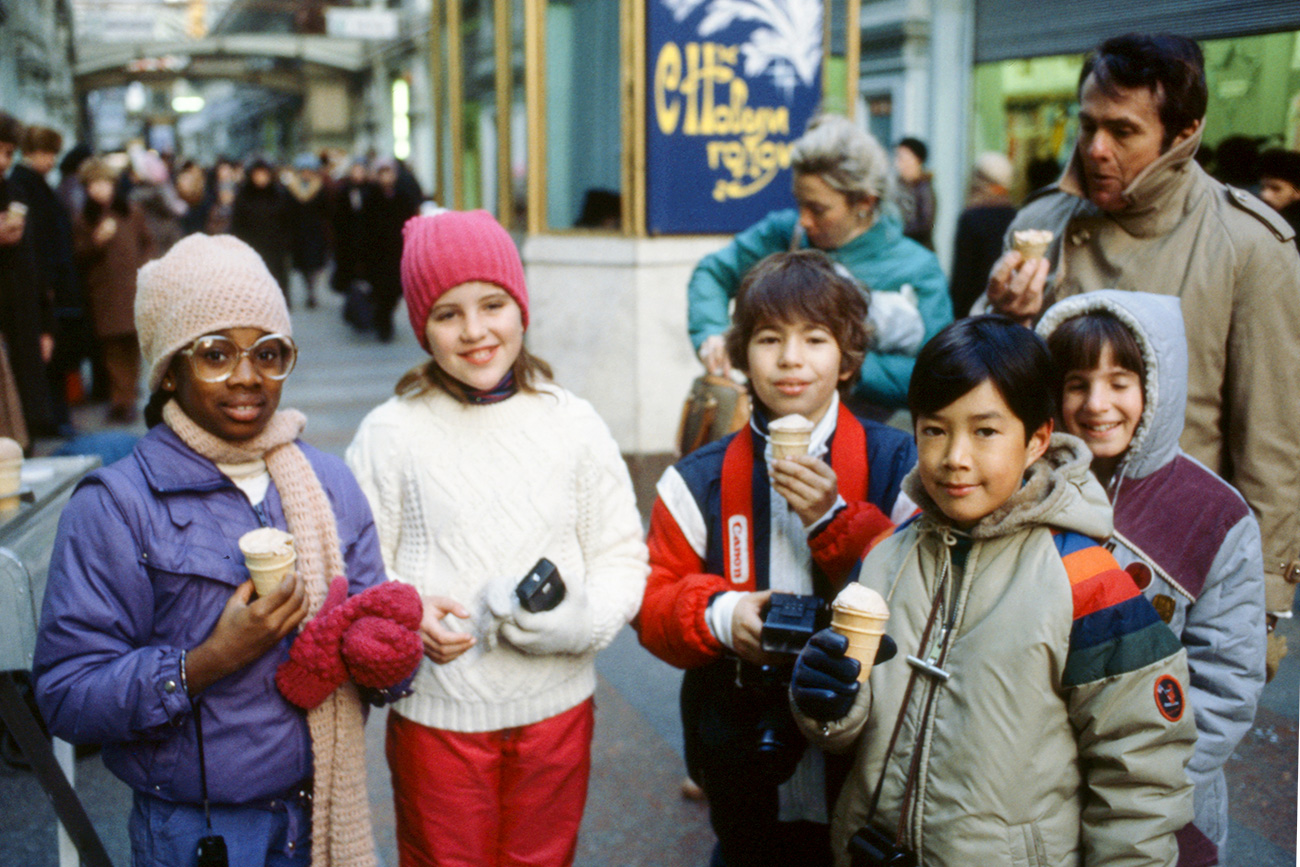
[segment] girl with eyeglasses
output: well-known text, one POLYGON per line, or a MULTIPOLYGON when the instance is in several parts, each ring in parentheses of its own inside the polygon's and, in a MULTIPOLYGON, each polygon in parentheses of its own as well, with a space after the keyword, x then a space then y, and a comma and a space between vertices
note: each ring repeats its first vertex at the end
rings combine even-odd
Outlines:
MULTIPOLYGON (((129 827, 134 865, 192 864, 201 837, 223 836, 231 865, 303 865, 320 864, 375 865, 366 794, 362 703, 392 697, 378 689, 357 689, 336 626, 355 606, 344 595, 388 590, 377 535, 365 497, 342 462, 299 441, 305 416, 279 407, 282 385, 297 355, 283 293, 255 251, 231 236, 191 235, 139 272, 134 318, 153 396, 145 413, 151 429, 128 457, 85 478, 64 510, 52 558, 34 664, 37 699, 53 734, 75 743, 99 743, 107 766, 135 790, 129 827), (292 533, 297 565, 270 594, 257 597, 237 541, 260 526, 292 533)), ((408 628, 414 647, 407 673, 419 659, 419 600, 408 628)))

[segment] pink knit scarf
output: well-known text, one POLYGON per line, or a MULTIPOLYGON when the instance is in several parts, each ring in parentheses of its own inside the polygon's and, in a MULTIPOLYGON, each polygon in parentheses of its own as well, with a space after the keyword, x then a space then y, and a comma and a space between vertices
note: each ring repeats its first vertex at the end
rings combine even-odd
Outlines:
MULTIPOLYGON (((305 581, 311 618, 323 604, 331 576, 343 575, 345 568, 334 514, 327 496, 307 458, 295 442, 307 422, 302 412, 290 409, 276 412, 260 435, 237 444, 219 438, 198 426, 173 399, 164 406, 163 420, 188 447, 217 464, 241 463, 263 459, 280 495, 297 554, 297 574, 305 581)), ((312 819, 312 867, 372 867, 376 865, 366 787, 364 724, 357 689, 349 680, 307 716, 313 746, 314 788, 312 819)))

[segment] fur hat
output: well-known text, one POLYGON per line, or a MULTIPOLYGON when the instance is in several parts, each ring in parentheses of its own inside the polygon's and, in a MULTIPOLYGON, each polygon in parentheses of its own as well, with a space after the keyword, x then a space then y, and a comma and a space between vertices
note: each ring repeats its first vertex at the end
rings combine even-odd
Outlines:
POLYGON ((512 238, 486 210, 466 212, 448 211, 432 216, 419 216, 409 219, 404 227, 404 245, 401 263, 402 287, 411 324, 420 345, 429 352, 425 328, 429 314, 437 299, 451 289, 468 282, 481 281, 500 286, 519 304, 525 329, 528 324, 528 298, 521 259, 512 238))
POLYGON ((135 322, 143 358, 148 368, 148 391, 156 391, 175 353, 197 338, 224 329, 249 327, 291 336, 292 329, 284 295, 258 253, 234 236, 193 234, 176 243, 166 255, 143 266, 139 271, 135 308, 135 322))

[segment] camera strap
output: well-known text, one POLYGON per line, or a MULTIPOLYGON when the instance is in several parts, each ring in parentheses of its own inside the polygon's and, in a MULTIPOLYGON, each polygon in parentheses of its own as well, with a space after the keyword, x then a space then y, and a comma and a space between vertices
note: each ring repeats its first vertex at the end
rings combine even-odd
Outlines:
MULTIPOLYGON (((914 687, 921 672, 920 668, 913 666, 890 739, 883 759, 880 774, 864 822, 869 826, 877 810, 889 761, 899 737, 914 687)), ((949 574, 949 568, 945 567, 934 596, 931 609, 919 643, 920 648, 924 649, 928 644, 934 626, 937 621, 949 574)), ((912 779, 917 769, 915 760, 909 769, 908 778, 905 785, 905 793, 911 792, 912 779)), ((895 841, 901 839, 902 823, 905 817, 905 808, 900 819, 899 833, 895 841)), ((906 808, 906 793, 903 806, 906 808)))
POLYGON ((206 766, 201 718, 202 710, 201 697, 193 697, 192 702, 196 732, 196 738, 199 761, 199 773, 201 788, 202 802, 207 830, 210 835, 212 831, 210 816, 209 798, 206 777, 206 766))

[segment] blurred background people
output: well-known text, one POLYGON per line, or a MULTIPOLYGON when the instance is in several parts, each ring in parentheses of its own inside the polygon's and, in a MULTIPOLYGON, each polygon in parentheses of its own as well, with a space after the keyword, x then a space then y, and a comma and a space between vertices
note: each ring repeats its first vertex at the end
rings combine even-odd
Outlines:
POLYGON ((368 240, 366 247, 366 274, 371 287, 373 304, 373 325, 376 335, 382 343, 393 340, 393 312, 402 295, 401 272, 401 257, 403 246, 402 230, 407 220, 419 213, 420 198, 405 184, 399 183, 398 163, 391 159, 382 159, 376 162, 374 175, 375 183, 362 206, 362 233, 368 240))
POLYGON ((1263 151, 1258 162, 1258 172, 1260 180, 1260 198, 1277 211, 1297 231, 1296 244, 1300 249, 1300 153, 1279 148, 1263 151))
POLYGON ((999 152, 985 152, 978 157, 972 171, 967 206, 959 217, 955 234, 950 280, 950 289, 954 319, 969 315, 971 306, 985 289, 989 272, 1002 253, 1003 237, 1017 210, 1009 196, 1013 175, 1011 161, 999 152))
POLYGON ((287 194, 277 181, 272 166, 260 157, 248 165, 244 182, 240 185, 234 199, 229 232, 257 251, 292 307, 289 295, 287 260, 289 243, 288 208, 287 194))
MULTIPOLYGON (((73 257, 71 217, 47 180, 62 150, 62 135, 47 126, 27 126, 22 138, 22 161, 13 167, 10 174, 13 196, 28 206, 26 233, 34 254, 39 281, 50 302, 53 350, 47 361, 47 372, 55 432, 70 430, 69 399, 80 401, 83 395, 79 373, 80 363, 90 342, 85 315, 83 294, 73 257)), ((34 433, 46 436, 50 431, 37 429, 34 433)))
POLYGON ((924 167, 928 156, 928 147, 922 140, 912 137, 901 139, 895 151, 894 162, 896 182, 892 197, 903 218, 903 234, 929 249, 933 249, 932 236, 935 217, 935 202, 931 173, 924 167))
POLYGON ((283 182, 289 194, 287 199, 290 234, 290 248, 292 269, 300 275, 305 285, 307 309, 316 308, 316 293, 329 259, 329 230, 330 202, 318 156, 305 152, 295 159, 293 170, 284 173, 283 182))
POLYGON ((109 406, 107 418, 111 423, 130 423, 136 419, 140 357, 134 320, 134 306, 137 272, 150 259, 153 248, 151 236, 141 209, 127 200, 118 186, 116 173, 104 160, 90 159, 80 171, 86 192, 86 201, 74 220, 75 251, 84 277, 92 322, 107 374, 109 406))

